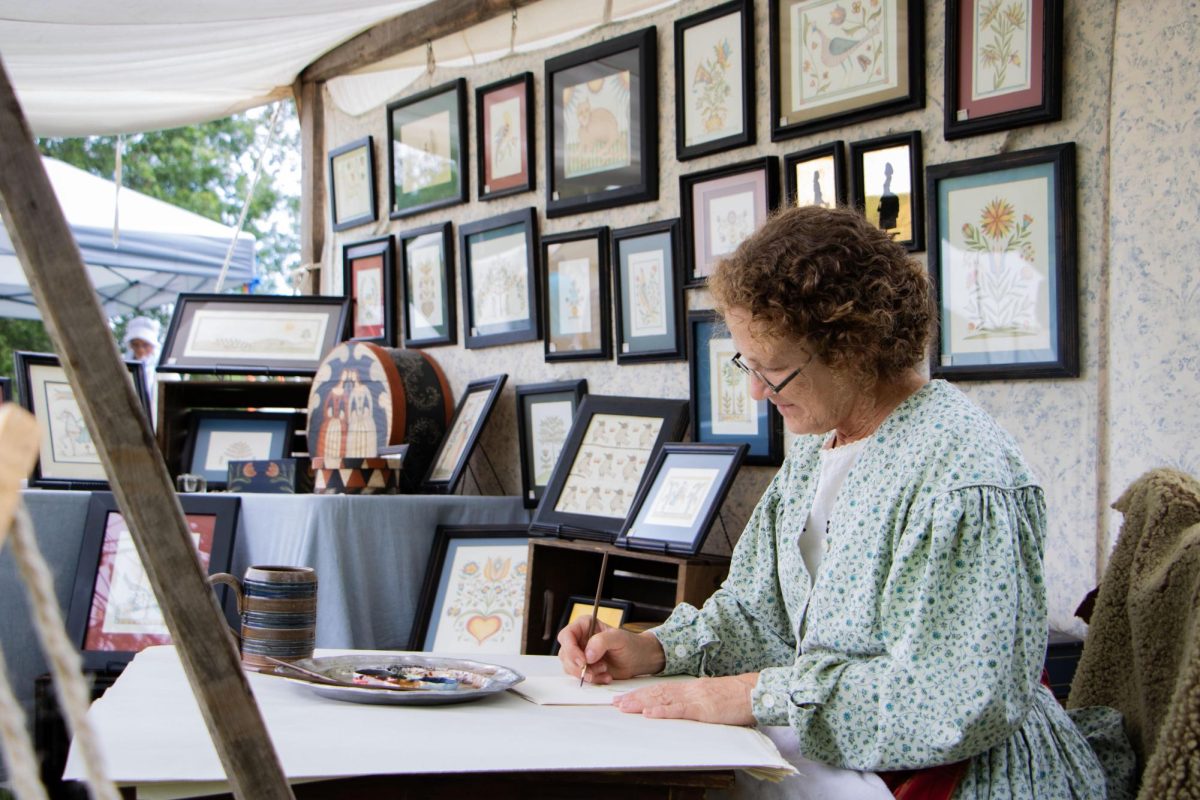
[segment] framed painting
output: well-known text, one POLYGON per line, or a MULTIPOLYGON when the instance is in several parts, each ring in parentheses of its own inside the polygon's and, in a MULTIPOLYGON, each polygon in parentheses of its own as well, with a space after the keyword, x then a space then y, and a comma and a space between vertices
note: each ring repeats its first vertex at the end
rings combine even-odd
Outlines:
POLYGON ((516 413, 520 450, 523 503, 528 508, 534 508, 544 493, 572 425, 575 413, 587 391, 586 379, 566 381, 515 386, 516 413))
POLYGON ((550 218, 658 199, 657 50, 654 26, 546 60, 545 69, 547 188, 546 216, 550 218))
POLYGON ((398 235, 400 258, 402 295, 399 306, 403 309, 402 338, 405 347, 416 348, 453 344, 457 342, 455 287, 453 265, 453 242, 451 223, 447 221, 403 232, 398 235))
POLYGON ((12 386, 12 379, 8 377, 0 377, 0 402, 11 402, 14 400, 12 386))
POLYGON ((500 392, 507 378, 506 373, 471 381, 460 399, 445 436, 437 449, 421 487, 423 491, 453 494, 482 431, 497 401, 500 392))
MULTIPOLYGON (((633 608, 633 602, 624 600, 601 598, 597 604, 595 598, 582 595, 572 595, 567 598, 556 632, 560 631, 582 617, 590 617, 594 614, 599 621, 613 628, 619 628, 628 620, 633 608)), ((551 655, 557 655, 560 646, 556 639, 551 649, 551 655)))
POLYGON ((845 177, 845 148, 842 141, 827 144, 784 156, 783 168, 787 203, 796 206, 815 205, 830 208, 847 204, 848 195, 845 177))
POLYGON ((911 252, 924 250, 924 227, 922 193, 922 157, 920 131, 905 133, 850 143, 851 181, 851 202, 872 222, 911 252))
POLYGON ((472 349, 536 340, 541 337, 538 291, 537 215, 532 207, 459 226, 463 294, 465 348, 472 349))
POLYGON ((546 322, 544 338, 545 358, 546 362, 611 358, 611 310, 608 259, 608 227, 599 227, 542 237, 542 294, 545 304, 546 322))
POLYGON ((776 141, 921 108, 925 106, 924 63, 924 0, 883 0, 849 3, 839 0, 768 0, 770 48, 771 139, 776 141))
POLYGON ((475 117, 476 121, 478 194, 479 200, 488 200, 532 190, 535 178, 533 110, 533 73, 526 72, 475 90, 475 117))
POLYGON ((463 202, 468 199, 467 154, 466 81, 460 78, 387 105, 389 171, 389 218, 396 219, 463 202))
POLYGON ((684 248, 687 258, 685 286, 702 287, 719 259, 733 252, 740 243, 763 224, 778 202, 778 159, 774 155, 680 176, 680 207, 682 211, 684 248))
MULTIPOLYGON (((127 525, 112 493, 98 492, 91 496, 68 609, 66 629, 73 643, 81 650, 84 670, 105 670, 123 667, 142 649, 155 645, 171 644, 172 640, 159 605, 127 525)), ((203 570, 208 574, 230 571, 241 498, 235 496, 179 495, 180 503, 203 570)), ((231 625, 237 626, 237 610, 232 591, 225 594, 223 608, 231 625)))
POLYGON ((688 423, 688 400, 589 395, 585 396, 577 411, 559 459, 535 512, 531 528, 566 538, 582 538, 613 542, 621 530, 647 466, 658 449, 667 441, 678 441, 686 431, 688 423))
POLYGON ((330 198, 333 230, 340 231, 375 221, 377 217, 373 145, 373 138, 368 136, 333 149, 329 153, 330 198))
POLYGON ((350 299, 351 315, 350 338, 391 347, 395 341, 395 299, 393 286, 394 264, 394 246, 392 237, 385 237, 350 244, 343 246, 343 293, 350 299))
POLYGON ((676 154, 680 161, 752 144, 756 140, 754 65, 754 31, 753 0, 733 0, 674 22, 676 133, 676 154))
POLYGON ((647 472, 647 477, 634 501, 631 513, 617 541, 618 546, 689 556, 698 554, 733 482, 747 448, 746 444, 688 444, 666 443, 657 453, 647 472))
POLYGON ((343 297, 246 295, 180 293, 165 340, 157 371, 189 373, 293 375, 313 376, 325 355, 344 339, 349 317, 349 299, 343 297))
POLYGON ((963 380, 1077 377, 1079 373, 1075 160, 1075 143, 1069 143, 933 166, 926 172, 930 243, 927 266, 935 281, 940 305, 939 346, 931 367, 932 376, 963 380))
POLYGON ((1062 118, 1063 0, 948 0, 946 15, 945 116, 944 135, 947 140, 1012 128, 1057 121, 1062 118))
MULTIPOLYGON (((29 486, 51 489, 88 490, 108 488, 107 477, 91 433, 86 424, 73 389, 57 356, 53 354, 16 351, 13 355, 20 404, 35 417, 40 436, 39 458, 29 479, 29 486)), ((136 393, 149 419, 150 413, 145 374, 141 363, 127 360, 125 364, 136 393)))
POLYGON ((295 415, 289 412, 193 410, 190 415, 187 437, 180 471, 204 477, 210 490, 224 488, 228 479, 228 465, 230 461, 245 460, 277 460, 291 455, 292 438, 295 428, 295 415))
POLYGON ((671 219, 617 230, 612 235, 614 293, 616 300, 617 360, 619 364, 678 360, 685 358, 683 324, 684 303, 679 219, 671 219))
POLYGON ((725 444, 747 443, 748 447, 745 457, 746 464, 757 466, 780 466, 783 459, 782 419, 776 407, 766 399, 756 400, 752 397, 749 376, 732 363, 736 348, 718 313, 712 310, 688 311, 687 325, 688 333, 690 399, 692 440, 698 443, 725 444))
POLYGON ((524 628, 526 575, 528 571, 528 540, 539 537, 522 525, 491 525, 468 527, 439 526, 436 531, 408 646, 408 650, 472 656, 503 654, 520 654, 524 628))

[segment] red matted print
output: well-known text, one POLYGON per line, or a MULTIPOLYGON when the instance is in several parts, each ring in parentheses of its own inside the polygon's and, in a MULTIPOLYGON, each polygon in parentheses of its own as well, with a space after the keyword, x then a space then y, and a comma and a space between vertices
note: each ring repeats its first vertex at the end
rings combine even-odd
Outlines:
POLYGON ((957 24, 961 43, 958 68, 958 113, 971 120, 1002 113, 1041 106, 1046 88, 1043 83, 1045 4, 1042 0, 960 0, 957 24))
POLYGON ((380 254, 353 259, 351 269, 352 282, 351 293, 354 301, 353 338, 360 339, 371 339, 384 337, 386 319, 384 285, 384 259, 380 254))
POLYGON ((488 92, 482 96, 481 114, 483 133, 482 145, 483 151, 483 192, 492 194, 530 183, 527 140, 529 133, 525 128, 527 117, 527 91, 525 82, 518 82, 488 92))

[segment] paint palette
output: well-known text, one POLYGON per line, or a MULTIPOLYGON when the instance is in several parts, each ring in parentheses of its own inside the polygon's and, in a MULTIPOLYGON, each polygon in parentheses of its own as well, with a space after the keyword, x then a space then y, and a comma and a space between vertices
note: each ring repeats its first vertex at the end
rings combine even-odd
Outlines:
POLYGON ((325 684, 296 677, 284 667, 276 667, 273 673, 305 686, 320 696, 341 701, 371 704, 426 705, 452 704, 472 701, 504 691, 524 680, 524 676, 507 667, 464 659, 439 657, 426 654, 363 654, 318 657, 294 661, 295 665, 347 685, 325 684), (427 684, 427 688, 401 688, 360 682, 365 671, 367 675, 386 673, 419 678, 413 684, 427 684))

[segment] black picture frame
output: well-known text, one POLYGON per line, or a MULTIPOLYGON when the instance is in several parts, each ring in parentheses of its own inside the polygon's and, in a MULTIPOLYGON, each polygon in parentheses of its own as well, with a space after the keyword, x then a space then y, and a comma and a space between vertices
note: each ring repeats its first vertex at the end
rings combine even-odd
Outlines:
POLYGON ((931 365, 931 375, 952 380, 998 380, 1078 377, 1080 373, 1075 146, 1073 142, 931 166, 926 171, 929 234, 928 269, 936 284, 939 307, 938 346, 931 365))
POLYGON ((541 339, 540 308, 537 295, 539 284, 539 252, 535 209, 531 207, 459 226, 459 254, 462 272, 464 345, 467 349, 483 348, 541 339), (523 264, 519 263, 522 259, 518 248, 523 248, 523 264))
POLYGON ((537 507, 557 463, 577 410, 588 390, 586 379, 545 383, 520 385, 515 387, 516 414, 521 465, 522 499, 526 508, 537 507), (537 406, 545 406, 539 411, 534 411, 537 406))
POLYGON ((457 310, 454 262, 454 240, 451 223, 447 221, 402 232, 397 237, 401 269, 399 308, 403 309, 401 335, 405 347, 420 348, 455 344, 457 340, 457 310))
POLYGON ((680 204, 685 262, 685 288, 698 288, 707 285, 707 276, 720 258, 736 249, 737 245, 765 222, 769 215, 777 207, 779 194, 778 159, 775 155, 758 158, 680 175, 680 204))
POLYGON ((606 226, 541 236, 541 296, 544 300, 545 322, 543 339, 545 362, 609 359, 612 355, 611 306, 609 260, 609 232, 606 226))
POLYGON ((688 426, 688 400, 588 394, 583 398, 555 469, 534 514, 531 529, 565 538, 579 538, 613 542, 619 533, 647 466, 664 443, 681 439, 688 426))
POLYGON ((674 40, 676 157, 681 161, 753 144, 756 139, 756 113, 754 23, 754 0, 731 0, 674 22, 674 40), (724 123, 722 112, 736 118, 724 123), (700 96, 697 103, 689 103, 695 94, 700 96), (733 95, 732 102, 726 103, 726 95, 733 95), (733 72, 732 80, 726 80, 727 72, 733 72))
POLYGON ((428 493, 453 494, 483 429, 495 406, 508 374, 500 374, 474 380, 468 384, 459 400, 445 434, 430 462, 428 470, 421 484, 421 491, 428 493))
POLYGON ((378 214, 376 195, 373 137, 367 136, 329 150, 328 159, 332 227, 334 231, 341 231, 376 221, 378 214))
POLYGON ((891 234, 892 238, 911 252, 924 250, 923 162, 920 131, 915 130, 851 143, 849 148, 851 171, 851 203, 865 215, 869 221, 891 234), (898 174, 901 180, 905 177, 902 170, 896 170, 892 163, 907 154, 905 163, 909 187, 907 204, 903 192, 891 192, 891 182, 898 174), (872 194, 878 186, 882 189, 880 195, 872 194), (885 227, 890 220, 895 226, 885 227))
POLYGON ((615 304, 617 363, 622 364, 672 361, 686 359, 684 330, 683 261, 681 257, 680 219, 674 218, 612 231, 612 261, 615 304))
POLYGON ((536 169, 534 155, 534 94, 532 73, 525 72, 475 89, 475 105, 478 200, 491 200, 533 190, 535 182, 536 169), (519 160, 519 166, 511 163, 514 156, 519 160), (495 174, 500 170, 506 170, 500 175, 495 174))
POLYGON ((394 241, 391 235, 344 245, 342 249, 343 277, 343 293, 350 301, 349 339, 387 346, 393 346, 396 340, 395 327, 396 309, 394 284, 395 266, 394 241))
POLYGON ((550 218, 658 199, 658 174, 657 51, 656 28, 652 26, 546 60, 545 64, 546 192, 545 215, 550 218), (621 136, 621 123, 626 115, 624 92, 628 94, 628 135, 621 136), (612 151, 626 139, 631 149, 627 156, 612 151), (582 151, 584 146, 592 151, 590 164, 582 151))
MULTIPOLYGON (((21 406, 35 417, 39 433, 39 458, 28 480, 29 487, 68 490, 103 490, 108 488, 107 476, 75 397, 74 391, 56 354, 24 351, 15 351, 13 355, 15 376, 21 406)), ((123 362, 148 420, 150 411, 144 366, 139 362, 128 360, 123 362)))
MULTIPOLYGON (((66 630, 73 644, 80 650, 84 670, 95 671, 123 668, 143 647, 171 643, 171 637, 157 615, 161 614, 148 579, 142 570, 140 560, 113 494, 105 491, 91 495, 67 613, 66 630), (144 624, 151 632, 133 633, 137 625, 133 618, 122 619, 118 630, 105 632, 103 627, 109 613, 114 583, 118 584, 119 595, 149 618, 144 624), (118 569, 123 571, 123 580, 114 582, 112 578, 118 569)), ((203 549, 207 536, 209 541, 207 573, 228 572, 231 567, 241 499, 233 494, 224 496, 183 494, 178 499, 190 528, 203 549)), ((234 593, 218 588, 227 620, 235 629, 239 623, 234 593)))
POLYGON ((387 104, 389 199, 389 219, 398 219, 467 201, 469 196, 466 97, 466 80, 459 78, 387 104), (421 173, 436 172, 433 178, 424 177, 421 173))
MULTIPOLYGON (((592 616, 593 608, 597 608, 596 615, 598 621, 608 624, 615 628, 620 628, 624 623, 629 621, 634 609, 634 603, 626 600, 602 598, 597 603, 594 597, 582 595, 571 595, 566 600, 555 632, 561 631, 579 616, 592 616), (615 619, 604 611, 617 612, 615 619)), ((549 653, 553 656, 558 654, 560 646, 556 638, 549 653)))
POLYGON ((292 441, 296 428, 296 415, 290 412, 238 411, 201 409, 190 411, 180 472, 204 476, 210 490, 225 489, 228 479, 228 462, 232 460, 276 460, 291 456, 292 441), (224 445, 225 449, 223 461, 218 455, 219 464, 212 463, 213 448, 224 445), (254 435, 253 444, 246 441, 246 435, 254 435))
POLYGON ((783 165, 785 196, 785 203, 789 205, 815 205, 830 207, 846 205, 848 201, 848 187, 846 179, 846 160, 844 143, 838 140, 783 156, 783 165))
POLYGON ((0 402, 11 402, 14 400, 12 384, 12 379, 6 376, 0 376, 0 402))

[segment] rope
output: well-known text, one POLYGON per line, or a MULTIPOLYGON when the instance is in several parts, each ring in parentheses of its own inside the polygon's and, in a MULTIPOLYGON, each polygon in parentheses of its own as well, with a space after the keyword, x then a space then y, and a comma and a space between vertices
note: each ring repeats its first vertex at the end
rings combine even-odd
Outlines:
POLYGON ((48 797, 40 782, 39 765, 25 725, 25 717, 6 677, 8 673, 3 654, 0 649, 0 740, 6 757, 11 787, 19 800, 44 800, 48 797))
POLYGON ((270 148, 274 138, 277 124, 282 106, 282 102, 277 102, 272 117, 268 137, 259 155, 254 174, 245 196, 236 226, 226 253, 225 258, 214 289, 214 293, 221 293, 241 231, 242 232, 255 189, 262 172, 266 154, 270 148))
POLYGON ((112 243, 114 248, 119 247, 120 241, 119 199, 123 178, 123 162, 124 138, 122 134, 117 135, 115 145, 115 162, 113 184, 114 182, 114 213, 112 243))

